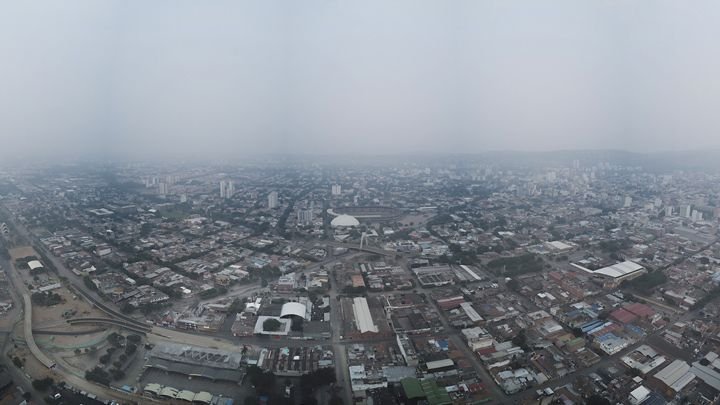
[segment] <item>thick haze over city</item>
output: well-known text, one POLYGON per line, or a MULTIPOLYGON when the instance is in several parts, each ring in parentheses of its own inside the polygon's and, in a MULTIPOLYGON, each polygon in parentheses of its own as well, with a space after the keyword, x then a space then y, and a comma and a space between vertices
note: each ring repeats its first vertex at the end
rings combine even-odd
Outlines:
POLYGON ((720 2, 649 0, 476 0, 302 1, 67 0, 6 2, 0 9, 0 404, 99 405, 192 404, 215 405, 720 405, 720 11, 720 2))
POLYGON ((128 158, 187 157, 228 158, 257 153, 344 154, 469 153, 499 150, 621 149, 642 152, 720 148, 720 117, 715 110, 720 100, 719 4, 715 2, 641 1, 377 1, 348 3, 329 1, 278 2, 272 1, 90 1, 8 2, 0 14, 0 154, 4 159, 49 156, 128 158))

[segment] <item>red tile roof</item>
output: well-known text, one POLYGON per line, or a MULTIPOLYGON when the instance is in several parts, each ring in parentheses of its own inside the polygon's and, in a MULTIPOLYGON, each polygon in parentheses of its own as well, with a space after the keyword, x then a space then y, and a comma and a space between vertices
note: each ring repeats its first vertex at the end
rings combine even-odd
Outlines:
POLYGON ((655 312, 652 308, 645 304, 639 303, 634 303, 624 306, 624 309, 640 317, 649 317, 655 314, 655 312))
POLYGON ((636 315, 622 308, 621 308, 612 312, 610 315, 611 318, 621 323, 626 324, 631 322, 638 318, 636 315))

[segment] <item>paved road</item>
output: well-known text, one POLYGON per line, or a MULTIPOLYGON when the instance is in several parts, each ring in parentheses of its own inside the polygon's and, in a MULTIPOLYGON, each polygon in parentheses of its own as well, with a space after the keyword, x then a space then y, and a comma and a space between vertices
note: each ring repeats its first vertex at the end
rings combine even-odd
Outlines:
MULTIPOLYGON (((482 379, 485 390, 491 394, 496 403, 507 403, 508 397, 506 393, 500 389, 486 369, 480 362, 477 356, 468 346, 460 336, 459 331, 450 325, 443 311, 439 308, 434 300, 428 298, 428 301, 434 308, 436 312, 440 314, 441 321, 445 330, 445 333, 452 342, 454 346, 458 348, 464 354, 466 359, 470 360, 473 366, 482 379)), ((418 288, 418 290, 428 293, 424 288, 418 288)))
POLYGON ((15 305, 22 305, 23 313, 24 338, 33 356, 43 365, 50 369, 55 368, 55 362, 43 353, 38 347, 34 339, 32 329, 32 304, 29 291, 22 281, 17 276, 17 271, 13 265, 9 265, 5 270, 9 284, 11 292, 15 300, 15 305), (18 296, 21 296, 21 300, 17 300, 18 296))
POLYGON ((349 374, 346 349, 340 338, 340 333, 342 322, 341 305, 339 305, 337 299, 339 288, 333 274, 329 276, 330 284, 330 290, 329 294, 330 304, 330 320, 332 328, 332 338, 331 342, 335 356, 335 360, 336 384, 341 388, 343 395, 343 400, 346 405, 354 404, 350 377, 349 374))
POLYGON ((43 364, 52 369, 53 377, 56 381, 64 381, 82 390, 94 393, 100 397, 133 402, 137 401, 138 397, 89 382, 83 376, 79 376, 73 373, 70 367, 62 362, 56 365, 56 362, 52 360, 36 345, 32 336, 32 303, 27 289, 23 283, 17 278, 14 268, 12 266, 6 270, 9 276, 9 280, 16 294, 22 294, 24 310, 24 331, 25 339, 33 355, 43 364))
POLYGON ((30 392, 33 398, 40 401, 43 395, 43 394, 33 388, 31 382, 24 373, 14 365, 7 354, 7 346, 11 339, 11 332, 2 332, 0 335, 0 339, 2 339, 2 346, 1 351, 5 359, 4 363, 14 383, 22 388, 25 392, 30 392))
POLYGON ((378 248, 365 246, 361 249, 358 243, 344 243, 332 241, 323 241, 322 244, 334 247, 339 247, 370 253, 386 256, 393 256, 400 253, 399 252, 391 251, 378 248))
POLYGON ((32 305, 29 293, 24 291, 23 294, 24 322, 24 338, 31 352, 36 359, 47 368, 52 369, 56 366, 55 362, 43 353, 36 344, 32 331, 32 305))

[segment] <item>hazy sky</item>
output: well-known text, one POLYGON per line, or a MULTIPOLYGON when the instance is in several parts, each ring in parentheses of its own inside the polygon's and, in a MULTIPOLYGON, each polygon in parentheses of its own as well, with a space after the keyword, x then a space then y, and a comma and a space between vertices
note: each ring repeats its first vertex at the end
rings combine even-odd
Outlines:
POLYGON ((486 1, 302 1, 67 1, 5 2, 0 11, 0 156, 95 154, 99 156, 232 156, 258 152, 341 153, 471 152, 501 149, 542 150, 586 148, 619 148, 639 151, 720 147, 720 2, 663 0, 605 1, 486 1))

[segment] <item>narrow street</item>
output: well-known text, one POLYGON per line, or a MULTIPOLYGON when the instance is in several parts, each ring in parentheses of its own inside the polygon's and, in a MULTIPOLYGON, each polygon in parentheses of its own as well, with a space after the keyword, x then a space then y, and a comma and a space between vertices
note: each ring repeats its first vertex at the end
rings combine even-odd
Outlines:
MULTIPOLYGON (((458 331, 449 324, 445 315, 433 300, 428 299, 428 301, 439 314, 446 334, 453 344, 464 354, 466 359, 470 360, 479 376, 481 377, 485 390, 491 394, 496 403, 503 404, 507 402, 509 398, 494 381, 492 377, 481 363, 477 356, 467 345, 463 340, 458 331)), ((418 286, 417 290, 429 295, 429 290, 419 287, 418 286)))
POLYGON ((330 300, 330 319, 332 331, 331 343, 335 354, 335 361, 336 383, 341 389, 344 403, 349 405, 353 403, 353 398, 351 384, 348 367, 346 348, 342 343, 340 333, 342 329, 342 315, 340 312, 342 308, 338 301, 338 293, 339 287, 332 271, 329 276, 330 286, 329 298, 330 300))

